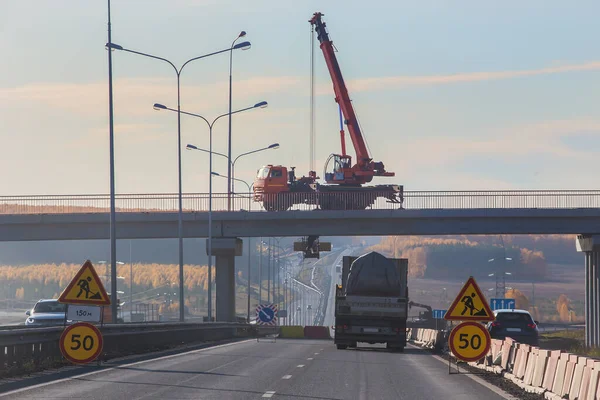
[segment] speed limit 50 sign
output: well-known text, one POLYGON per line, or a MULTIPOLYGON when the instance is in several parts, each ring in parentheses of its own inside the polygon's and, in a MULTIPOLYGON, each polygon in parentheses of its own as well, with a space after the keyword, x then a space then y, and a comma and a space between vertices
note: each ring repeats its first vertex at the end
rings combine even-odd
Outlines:
POLYGON ((95 360, 102 351, 103 343, 102 335, 96 326, 85 322, 78 322, 66 328, 62 333, 59 344, 63 356, 70 361, 77 364, 84 364, 95 360))
POLYGON ((449 339, 449 347, 456 358, 468 362, 476 361, 482 358, 486 355, 490 348, 491 340, 489 333, 481 323, 468 321, 460 324, 451 331, 449 339))

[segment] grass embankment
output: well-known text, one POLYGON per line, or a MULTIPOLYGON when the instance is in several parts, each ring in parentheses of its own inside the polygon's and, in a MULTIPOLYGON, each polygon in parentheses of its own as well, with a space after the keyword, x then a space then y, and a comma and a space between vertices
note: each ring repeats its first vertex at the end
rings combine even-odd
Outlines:
POLYGON ((596 358, 600 358, 600 349, 594 348, 586 348, 584 344, 584 336, 585 332, 582 328, 577 330, 565 330, 553 332, 543 333, 540 336, 540 340, 539 342, 540 348, 552 350, 559 350, 578 355, 596 358))

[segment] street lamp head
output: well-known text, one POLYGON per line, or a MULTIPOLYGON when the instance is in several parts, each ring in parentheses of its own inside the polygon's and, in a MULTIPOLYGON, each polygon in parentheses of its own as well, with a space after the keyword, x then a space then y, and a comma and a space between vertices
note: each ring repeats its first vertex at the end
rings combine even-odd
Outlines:
POLYGON ((241 31, 239 35, 238 34, 238 38, 241 37, 245 37, 246 35, 246 31, 241 31))
POLYGON ((123 47, 117 44, 113 43, 106 43, 105 48, 115 50, 123 50, 123 47))
POLYGON ((266 108, 268 105, 269 104, 265 101, 261 101, 263 102, 256 103, 254 106, 254 108, 266 108))
POLYGON ((153 106, 154 110, 164 110, 168 108, 164 105, 157 103, 156 102, 153 106))
POLYGON ((275 143, 270 145, 269 144, 268 149, 278 149, 280 147, 279 143, 275 143))
POLYGON ((198 149, 195 145, 189 144, 187 144, 186 149, 189 150, 196 150, 198 149))
POLYGON ((218 173, 213 171, 212 173, 211 171, 211 175, 220 177, 223 176, 218 173))
POLYGON ((251 48, 251 44, 249 41, 245 41, 234 45, 233 48, 234 50, 237 49, 247 50, 251 48))

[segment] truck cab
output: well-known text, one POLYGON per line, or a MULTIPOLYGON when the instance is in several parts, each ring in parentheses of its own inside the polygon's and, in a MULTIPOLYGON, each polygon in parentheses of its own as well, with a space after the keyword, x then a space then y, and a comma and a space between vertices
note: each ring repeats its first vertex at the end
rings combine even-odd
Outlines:
POLYGON ((276 166, 272 165, 267 165, 257 170, 257 174, 254 181, 253 192, 254 190, 254 201, 261 202, 265 199, 266 195, 276 195, 281 192, 285 192, 289 191, 288 182, 288 173, 286 167, 279 165, 276 166))

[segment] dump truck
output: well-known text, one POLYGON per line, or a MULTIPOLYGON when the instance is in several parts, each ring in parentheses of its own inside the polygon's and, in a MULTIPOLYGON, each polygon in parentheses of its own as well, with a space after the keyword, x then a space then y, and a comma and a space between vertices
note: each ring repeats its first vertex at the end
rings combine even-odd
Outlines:
POLYGON ((370 344, 385 343, 387 348, 394 351, 402 352, 406 344, 406 327, 408 312, 408 260, 388 258, 376 252, 370 252, 359 257, 343 256, 342 273, 342 284, 336 286, 334 339, 337 349, 343 349, 356 347, 358 342, 365 342, 370 344))

